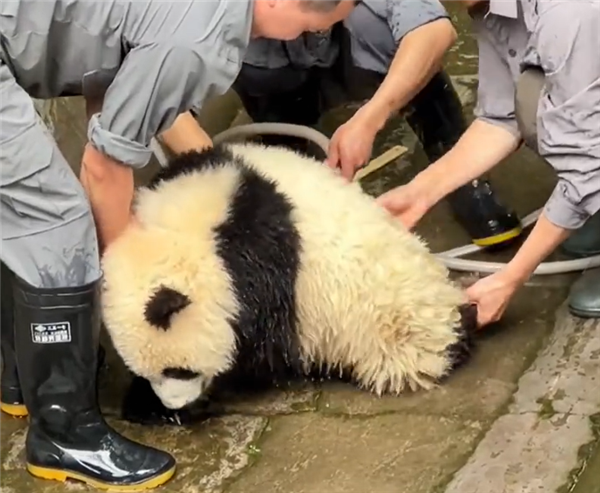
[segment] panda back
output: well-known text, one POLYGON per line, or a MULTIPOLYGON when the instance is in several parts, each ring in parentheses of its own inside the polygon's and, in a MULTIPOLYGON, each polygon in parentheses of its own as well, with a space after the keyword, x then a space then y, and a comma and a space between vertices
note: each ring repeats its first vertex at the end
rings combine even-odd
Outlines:
POLYGON ((244 144, 230 147, 233 153, 276 184, 278 190, 288 198, 293 207, 291 214, 301 240, 300 269, 296 286, 300 335, 304 353, 317 360, 326 360, 333 355, 356 353, 358 346, 368 346, 364 338, 368 334, 391 332, 393 336, 385 335, 400 340, 417 325, 438 333, 449 333, 456 317, 456 307, 463 302, 463 293, 449 281, 447 268, 434 257, 421 239, 410 232, 376 203, 356 182, 350 183, 323 163, 283 148, 244 144))
POLYGON ((377 259, 370 249, 388 250, 391 255, 397 258, 397 254, 409 255, 415 260, 422 259, 439 270, 439 263, 431 262, 432 258, 426 246, 417 235, 411 233, 375 203, 374 199, 363 191, 359 183, 346 181, 342 176, 321 162, 283 147, 267 147, 255 144, 239 144, 230 146, 232 153, 238 158, 274 183, 278 191, 288 198, 293 207, 291 215, 302 240, 303 262, 313 255, 324 259, 332 268, 347 267, 354 259, 364 265, 365 258, 377 259), (342 258, 336 254, 345 251, 346 256, 342 258))

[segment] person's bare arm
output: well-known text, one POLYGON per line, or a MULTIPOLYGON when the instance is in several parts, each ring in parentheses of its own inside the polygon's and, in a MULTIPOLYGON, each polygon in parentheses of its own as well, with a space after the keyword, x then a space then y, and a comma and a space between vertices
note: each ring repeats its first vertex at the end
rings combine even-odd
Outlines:
POLYGON ((131 208, 134 192, 134 181, 132 168, 118 163, 94 148, 92 144, 88 143, 85 148, 80 173, 80 180, 88 196, 96 225, 101 250, 103 250, 122 233, 131 219, 131 208))
POLYGON ((370 123, 380 131, 392 115, 406 106, 427 84, 433 75, 441 70, 443 59, 448 49, 454 44, 457 35, 451 21, 445 18, 441 18, 414 29, 402 38, 386 77, 374 95, 361 111, 370 123))
MULTIPOLYGON (((419 2, 407 2, 403 0, 385 0, 387 20, 390 32, 396 44, 396 49, 384 79, 375 93, 365 105, 360 108, 350 120, 338 128, 332 137, 328 152, 327 164, 334 168, 340 167, 343 177, 350 179, 359 167, 365 165, 371 154, 376 136, 383 128, 390 117, 403 108, 427 85, 435 74, 441 70, 444 56, 456 39, 456 32, 443 6, 436 0, 419 0, 419 2)), ((354 37, 361 38, 360 12, 355 21, 348 21, 354 37)))
POLYGON ((550 222, 544 212, 542 212, 530 234, 513 258, 506 266, 505 271, 508 278, 517 285, 522 285, 527 281, 539 265, 564 241, 570 236, 572 230, 565 229, 550 222))
MULTIPOLYGON (((89 198, 98 230, 99 240, 102 248, 114 240, 127 225, 131 218, 126 211, 130 211, 133 198, 134 188, 133 170, 107 157, 88 144, 85 149, 80 174, 80 180, 89 198)), ((190 112, 186 112, 178 116, 171 128, 161 134, 160 139, 174 154, 183 153, 195 149, 199 150, 208 147, 212 147, 212 141, 190 112)), ((86 100, 86 114, 88 122, 92 115, 98 113, 102 106, 103 100, 86 100)))
POLYGON ((411 185, 421 190, 429 206, 433 205, 461 186, 481 176, 514 152, 520 145, 522 139, 501 126, 495 125, 482 120, 475 120, 454 147, 437 161, 421 172, 413 180, 411 185))
MULTIPOLYGON (((89 200, 97 229, 101 251, 117 237, 125 228, 130 220, 130 213, 134 190, 133 170, 128 166, 123 165, 96 150, 89 142, 84 150, 80 172, 80 180, 89 200)), ((93 114, 97 113, 102 109, 103 99, 94 100, 86 99, 86 118, 88 122, 93 114)))
POLYGON ((123 230, 131 219, 131 207, 134 191, 133 169, 145 167, 153 154, 148 145, 151 139, 163 133, 172 127, 177 117, 193 108, 199 108, 212 89, 221 90, 228 81, 210 72, 203 56, 206 48, 192 39, 188 42, 151 42, 137 46, 130 51, 119 71, 106 92, 101 108, 88 108, 91 115, 88 127, 88 138, 90 142, 86 147, 81 170, 81 180, 88 193, 102 246, 106 248, 123 230))
POLYGON ((201 127, 193 115, 189 112, 185 112, 178 116, 173 125, 167 130, 162 133, 158 138, 164 144, 175 154, 179 154, 194 150, 200 150, 212 147, 212 141, 210 137, 201 127))
POLYGON ((514 152, 521 144, 522 140, 515 117, 514 98, 514 84, 510 71, 499 55, 486 27, 474 19, 473 24, 478 36, 479 62, 478 70, 479 80, 477 95, 476 119, 469 127, 455 146, 441 158, 416 176, 410 183, 410 187, 415 189, 425 204, 429 208, 453 191, 472 180, 481 176, 514 152))

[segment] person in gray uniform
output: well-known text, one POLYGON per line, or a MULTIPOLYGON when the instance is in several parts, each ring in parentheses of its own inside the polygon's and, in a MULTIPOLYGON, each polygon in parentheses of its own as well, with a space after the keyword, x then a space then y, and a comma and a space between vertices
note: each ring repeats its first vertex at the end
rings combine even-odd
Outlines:
MULTIPOLYGON (((353 117, 336 131, 332 138, 328 161, 331 166, 340 167, 345 177, 351 177, 357 169, 368 161, 375 137, 394 113, 401 111, 419 139, 430 162, 437 160, 455 144, 467 127, 460 100, 442 66, 443 57, 455 41, 456 33, 447 12, 438 0, 365 0, 361 1, 345 21, 322 33, 307 33, 291 41, 256 39, 251 41, 240 73, 234 85, 250 117, 256 122, 277 121, 314 126, 323 112, 348 101, 369 100, 353 117)), ((515 213, 503 206, 487 180, 477 179, 453 192, 448 199, 455 217, 477 245, 503 247, 521 234, 521 224, 515 213)), ((264 142, 284 144, 306 151, 306 144, 295 139, 283 137, 270 137, 264 142)))
MULTIPOLYGON (((479 46, 479 77, 477 118, 454 148, 406 186, 381 195, 378 202, 411 227, 432 205, 457 187, 492 168, 516 150, 523 142, 539 154, 556 171, 558 182, 533 229, 519 251, 503 270, 477 282, 468 291, 471 300, 478 305, 480 325, 499 320, 512 297, 550 253, 569 238, 566 247, 580 256, 600 252, 600 44, 600 3, 596 0, 569 2, 558 0, 463 0, 470 10, 479 46)), ((586 272, 572 287, 569 302, 572 313, 584 317, 600 318, 600 268, 586 272)))
POLYGON ((98 292, 101 276, 98 240, 105 249, 129 222, 133 191, 133 169, 145 166, 151 157, 150 139, 169 131, 177 118, 191 110, 198 110, 206 99, 225 92, 236 78, 250 37, 294 39, 304 31, 320 31, 345 18, 354 6, 354 1, 345 0, 239 0, 166 2, 155 0, 47 0, 33 3, 22 0, 0 2, 0 166, 3 284, 2 350, 3 364, 1 399, 4 411, 19 410, 30 415, 26 444, 27 469, 35 476, 48 479, 77 479, 99 488, 115 488, 120 491, 148 489, 166 482, 175 472, 175 461, 169 454, 128 440, 108 426, 99 412, 96 394, 96 377, 99 331, 98 292), (36 113, 31 97, 42 99, 82 94, 92 106, 102 99, 99 109, 91 115, 79 182, 36 113))

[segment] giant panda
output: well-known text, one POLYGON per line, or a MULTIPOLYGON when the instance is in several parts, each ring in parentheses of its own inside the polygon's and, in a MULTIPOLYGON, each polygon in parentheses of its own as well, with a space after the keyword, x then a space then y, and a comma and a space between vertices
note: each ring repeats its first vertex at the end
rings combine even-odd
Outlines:
POLYGON ((137 408, 128 418, 143 422, 151 413, 166 414, 188 410, 237 376, 248 386, 253 381, 271 384, 319 375, 345 376, 360 387, 379 395, 433 387, 470 358, 477 318, 463 291, 450 280, 445 266, 429 251, 425 243, 395 220, 355 183, 349 182, 321 162, 287 148, 248 143, 221 145, 208 150, 180 155, 136 193, 134 205, 135 222, 107 249, 103 257, 102 316, 117 353, 136 377, 134 397, 129 396, 129 404, 137 408))

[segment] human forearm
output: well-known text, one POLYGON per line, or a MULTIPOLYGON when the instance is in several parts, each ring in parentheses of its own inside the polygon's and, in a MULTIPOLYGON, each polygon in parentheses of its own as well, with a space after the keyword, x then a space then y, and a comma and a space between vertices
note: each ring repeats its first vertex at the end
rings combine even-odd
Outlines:
POLYGON ((501 126, 497 126, 481 120, 476 120, 468 128, 456 145, 441 158, 417 175, 413 180, 413 184, 422 189, 431 205, 436 203, 461 186, 481 176, 515 151, 520 146, 520 138, 501 126))
POLYGON ((505 273, 512 281, 518 285, 525 283, 534 272, 538 265, 544 261, 562 242, 566 240, 572 231, 560 227, 550 222, 543 212, 538 219, 530 234, 519 250, 513 258, 507 265, 505 269, 505 273))
POLYGON ((125 228, 130 220, 134 188, 133 172, 131 168, 118 163, 96 150, 91 144, 87 144, 84 152, 80 174, 80 180, 88 196, 98 232, 99 240, 102 250, 111 243, 125 228))
POLYGON ((185 112, 178 116, 173 125, 159 136, 160 141, 166 145, 173 153, 179 154, 193 150, 200 150, 206 148, 212 147, 212 140, 208 135, 200 126, 194 117, 190 112, 185 112))
POLYGON ((532 232, 514 257, 503 269, 478 281, 466 290, 470 302, 477 304, 478 324, 482 326, 499 320, 504 312, 514 294, 523 286, 536 269, 557 246, 568 237, 569 231, 552 224, 543 213, 538 220, 532 232))
POLYGON ((456 32, 449 19, 438 19, 416 29, 405 36, 400 43, 397 51, 384 80, 374 95, 361 111, 372 123, 372 125, 380 129, 384 126, 389 117, 406 106, 427 84, 433 75, 441 69, 444 55, 456 40, 456 32))

